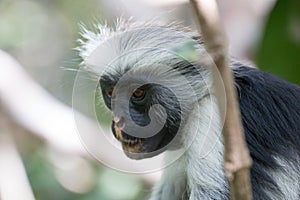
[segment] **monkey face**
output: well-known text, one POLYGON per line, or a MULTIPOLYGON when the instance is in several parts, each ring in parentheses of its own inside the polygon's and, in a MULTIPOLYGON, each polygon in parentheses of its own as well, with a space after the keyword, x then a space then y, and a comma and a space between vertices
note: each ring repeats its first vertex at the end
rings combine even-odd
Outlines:
POLYGON ((127 156, 133 159, 140 159, 154 156, 162 152, 167 149, 174 149, 177 145, 176 137, 179 131, 180 124, 182 120, 182 114, 180 104, 176 96, 171 90, 164 86, 158 84, 150 83, 144 84, 140 82, 138 83, 134 80, 130 78, 122 82, 116 77, 103 75, 100 80, 100 84, 104 101, 106 105, 113 113, 113 118, 111 127, 114 135, 121 143, 124 151, 127 156), (117 81, 121 86, 116 90, 116 85, 117 81), (156 110, 152 108, 159 104, 156 110))
POLYGON ((80 54, 84 61, 85 68, 100 78, 100 84, 103 98, 106 105, 113 113, 112 128, 113 135, 121 142, 124 151, 127 156, 134 159, 140 159, 154 156, 166 150, 176 150, 183 147, 182 143, 189 143, 182 137, 188 129, 183 128, 189 123, 191 110, 197 113, 198 100, 207 95, 208 87, 206 77, 209 77, 208 69, 198 66, 198 54, 202 55, 205 51, 198 40, 192 32, 170 27, 153 24, 135 25, 127 27, 128 24, 122 24, 114 30, 104 26, 99 28, 99 33, 94 33, 85 29, 83 36, 87 41, 81 40, 80 54), (196 51, 188 52, 189 56, 183 52, 190 47, 196 51))

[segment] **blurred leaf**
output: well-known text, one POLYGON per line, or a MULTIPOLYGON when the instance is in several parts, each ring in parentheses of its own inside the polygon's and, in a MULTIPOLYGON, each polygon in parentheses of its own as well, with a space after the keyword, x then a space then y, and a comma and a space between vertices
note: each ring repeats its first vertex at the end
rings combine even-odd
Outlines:
POLYGON ((193 40, 188 40, 184 42, 184 43, 177 46, 172 50, 180 57, 183 58, 188 61, 190 62, 194 62, 198 60, 199 53, 196 51, 196 47, 194 47, 198 44, 193 40))
POLYGON ((265 28, 265 32, 258 53, 256 57, 258 66, 262 70, 270 72, 284 79, 294 83, 300 84, 300 58, 299 60, 300 52, 300 0, 278 0, 270 15, 265 28))
POLYGON ((77 0, 78 1, 70 0, 63 0, 65 1, 58 0, 54 0, 52 3, 56 5, 57 9, 61 10, 61 13, 66 16, 69 21, 69 25, 71 25, 73 35, 74 33, 77 38, 78 36, 79 27, 78 24, 82 22, 87 25, 93 24, 94 22, 99 20, 103 18, 101 10, 101 1, 97 0, 87 0, 83 1, 77 0))
POLYGON ((30 182, 35 196, 37 200, 144 200, 148 199, 148 197, 150 190, 142 181, 135 177, 129 174, 122 173, 111 169, 105 168, 100 168, 95 177, 96 180, 98 180, 95 188, 91 191, 85 194, 76 194, 69 191, 62 187, 56 179, 55 175, 53 172, 53 166, 51 162, 47 159, 47 154, 42 147, 35 151, 28 154, 23 154, 22 156, 23 160, 28 176, 30 182), (100 177, 98 174, 99 171, 100 177))
POLYGON ((103 199, 118 200, 128 200, 139 199, 141 198, 137 198, 141 192, 142 186, 141 182, 136 178, 128 174, 123 173, 115 171, 115 170, 105 169, 100 177, 100 180, 99 189, 102 195, 103 199))
POLYGON ((9 49, 23 45, 32 41, 37 41, 43 35, 46 30, 46 24, 48 23, 46 11, 44 9, 41 5, 35 2, 27 1, 5 1, 0 4, 0 47, 4 49, 9 49), (33 28, 33 24, 36 27, 40 28, 33 28))
POLYGON ((68 191, 63 188, 57 181, 54 175, 52 170, 52 166, 46 158, 45 152, 41 149, 33 154, 23 155, 23 159, 28 176, 35 196, 37 200, 47 200, 58 199, 71 200, 79 199, 80 195, 75 194, 68 191))

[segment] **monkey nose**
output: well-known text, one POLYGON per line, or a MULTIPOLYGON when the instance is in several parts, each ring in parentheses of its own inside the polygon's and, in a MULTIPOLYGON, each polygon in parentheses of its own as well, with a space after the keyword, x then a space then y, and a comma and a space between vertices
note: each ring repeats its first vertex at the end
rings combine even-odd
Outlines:
POLYGON ((115 124, 115 127, 116 125, 119 129, 123 129, 125 125, 125 121, 124 117, 122 117, 114 116, 113 119, 112 119, 115 124))

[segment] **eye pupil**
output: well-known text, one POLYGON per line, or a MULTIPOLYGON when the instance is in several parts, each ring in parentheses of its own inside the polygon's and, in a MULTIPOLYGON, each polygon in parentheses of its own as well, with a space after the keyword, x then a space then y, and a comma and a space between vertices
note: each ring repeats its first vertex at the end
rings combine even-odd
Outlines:
POLYGON ((143 97, 144 93, 144 91, 140 89, 136 89, 135 91, 134 89, 133 95, 135 98, 139 98, 143 97))

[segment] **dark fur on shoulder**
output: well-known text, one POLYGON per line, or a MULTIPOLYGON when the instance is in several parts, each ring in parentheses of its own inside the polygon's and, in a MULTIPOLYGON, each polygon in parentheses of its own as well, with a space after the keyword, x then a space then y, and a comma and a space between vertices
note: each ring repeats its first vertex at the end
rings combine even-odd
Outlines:
POLYGON ((274 157, 279 157, 286 160, 289 163, 293 163, 296 169, 299 173, 300 133, 300 87, 292 84, 280 79, 273 75, 251 68, 240 66, 234 69, 234 73, 235 81, 237 86, 240 106, 243 125, 247 142, 253 161, 253 166, 251 172, 251 178, 254 195, 254 199, 272 199, 264 192, 267 190, 274 192, 281 196, 284 191, 281 191, 271 175, 266 172, 279 170, 283 167, 278 163, 274 157))

